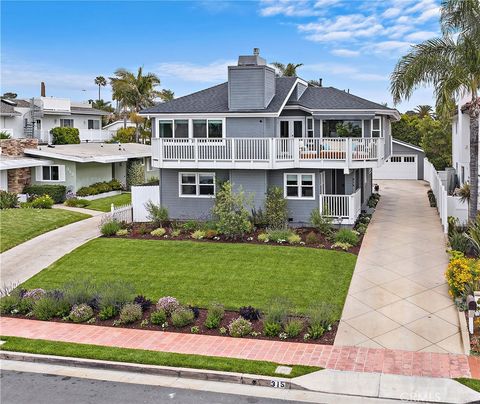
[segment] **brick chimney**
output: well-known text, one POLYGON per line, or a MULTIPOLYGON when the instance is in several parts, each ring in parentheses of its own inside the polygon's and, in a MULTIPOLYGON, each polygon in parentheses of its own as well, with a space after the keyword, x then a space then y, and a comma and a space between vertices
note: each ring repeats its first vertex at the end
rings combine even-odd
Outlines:
POLYGON ((41 97, 46 97, 46 92, 45 83, 43 82, 41 82, 41 91, 40 93, 41 97))

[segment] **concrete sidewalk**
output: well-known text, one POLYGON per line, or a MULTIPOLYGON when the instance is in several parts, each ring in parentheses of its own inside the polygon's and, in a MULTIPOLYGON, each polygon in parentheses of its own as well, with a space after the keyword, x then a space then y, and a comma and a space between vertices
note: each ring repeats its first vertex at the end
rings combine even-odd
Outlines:
POLYGON ((99 226, 104 213, 85 209, 73 208, 69 208, 62 206, 58 208, 96 215, 95 216, 65 226, 48 232, 27 241, 0 254, 0 282, 2 286, 10 286, 14 284, 22 283, 66 254, 90 240, 100 236, 99 226))
POLYGON ((448 292, 444 274, 448 264, 448 257, 446 253, 446 241, 436 209, 429 206, 427 195, 428 185, 422 181, 393 180, 379 181, 381 198, 365 236, 353 275, 334 345, 360 346, 415 351, 446 353, 465 353, 460 331, 458 313, 448 292))

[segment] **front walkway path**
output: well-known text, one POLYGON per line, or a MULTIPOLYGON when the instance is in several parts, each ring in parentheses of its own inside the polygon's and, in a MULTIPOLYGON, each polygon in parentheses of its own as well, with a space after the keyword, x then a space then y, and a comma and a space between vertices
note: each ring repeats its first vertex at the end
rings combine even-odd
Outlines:
POLYGON ((469 361, 467 355, 445 354, 426 352, 412 352, 361 347, 338 347, 327 345, 275 341, 241 338, 174 333, 158 331, 105 327, 90 325, 54 322, 45 322, 33 320, 3 317, 0 321, 0 335, 107 346, 181 353, 271 361, 284 364, 293 364, 317 366, 334 370, 418 376, 441 377, 453 378, 460 377, 469 377, 480 368, 480 361, 469 361))
POLYGON ((365 236, 344 307, 335 345, 357 346, 444 353, 464 353, 459 329, 458 314, 448 292, 444 276, 447 266, 446 241, 436 209, 429 206, 427 195, 428 185, 423 181, 394 180, 390 181, 379 181, 381 198, 365 236))
POLYGON ((60 258, 86 242, 100 235, 99 226, 102 220, 103 212, 75 208, 59 207, 55 207, 58 208, 77 211, 90 214, 94 216, 45 233, 23 243, 6 251, 0 255, 0 278, 1 286, 9 286, 20 283, 25 281, 60 258))

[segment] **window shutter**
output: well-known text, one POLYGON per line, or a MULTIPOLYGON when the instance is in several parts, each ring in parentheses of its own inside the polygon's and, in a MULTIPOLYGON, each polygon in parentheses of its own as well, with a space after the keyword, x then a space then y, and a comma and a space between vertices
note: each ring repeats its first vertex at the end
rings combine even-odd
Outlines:
POLYGON ((43 166, 39 166, 35 168, 35 175, 36 181, 41 181, 43 180, 42 175, 43 166))
POLYGON ((65 165, 60 165, 58 166, 59 168, 59 181, 65 181, 65 165))

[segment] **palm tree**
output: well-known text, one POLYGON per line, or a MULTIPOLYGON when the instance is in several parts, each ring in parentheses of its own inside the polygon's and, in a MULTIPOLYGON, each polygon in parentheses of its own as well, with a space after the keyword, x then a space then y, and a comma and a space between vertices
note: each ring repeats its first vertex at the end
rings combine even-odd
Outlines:
POLYGON ((322 79, 317 79, 319 80, 313 79, 312 80, 308 80, 308 84, 315 87, 322 87, 322 79))
POLYGON ((470 185, 471 191, 468 218, 473 222, 476 218, 478 207, 478 119, 480 112, 480 99, 478 95, 480 84, 480 17, 480 5, 479 0, 444 0, 441 5, 441 20, 442 37, 431 39, 412 47, 409 53, 402 57, 397 64, 391 76, 391 92, 395 102, 399 102, 402 98, 408 99, 416 88, 422 85, 433 85, 436 98, 437 109, 442 115, 447 116, 452 107, 455 99, 467 94, 470 100, 461 107, 462 112, 468 112, 470 120, 470 185))
MULTIPOLYGON (((115 77, 110 77, 110 81, 112 88, 112 98, 118 101, 123 111, 124 126, 125 128, 128 114, 128 110, 138 113, 142 109, 153 105, 156 98, 160 97, 160 92, 154 89, 160 84, 160 79, 153 73, 148 73, 143 76, 143 68, 139 67, 136 75, 133 73, 123 68, 115 70, 115 77)), ((137 129, 136 134, 137 143, 139 134, 137 129)))
POLYGON ((273 62, 272 65, 277 69, 279 76, 295 77, 297 76, 296 69, 304 65, 302 64, 304 63, 295 64, 291 63, 285 64, 277 62, 273 62))
POLYGON ((417 114, 419 118, 430 117, 434 116, 433 115, 433 110, 431 106, 429 105, 418 105, 414 110, 416 114, 417 114))
POLYGON ((112 113, 114 112, 114 108, 111 106, 111 102, 109 101, 105 101, 102 99, 98 99, 100 100, 93 101, 93 99, 91 103, 93 108, 101 110, 112 113))
POLYGON ((159 96, 163 102, 165 102, 170 101, 174 99, 174 92, 171 90, 167 89, 163 89, 160 93, 160 96, 159 96))
POLYGON ((107 85, 107 80, 102 76, 97 76, 94 81, 97 86, 98 84, 98 100, 102 99, 101 98, 101 87, 103 87, 107 85))

